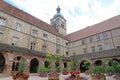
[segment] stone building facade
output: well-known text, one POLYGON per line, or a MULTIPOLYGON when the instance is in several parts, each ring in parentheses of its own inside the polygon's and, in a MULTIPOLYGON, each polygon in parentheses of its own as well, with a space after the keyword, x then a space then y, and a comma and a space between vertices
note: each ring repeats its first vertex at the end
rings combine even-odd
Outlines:
POLYGON ((94 25, 78 31, 70 34, 66 34, 66 27, 67 27, 65 18, 61 15, 60 11, 61 11, 60 7, 58 5, 57 12, 51 20, 51 25, 50 25, 19 9, 1 0, 0 3, 0 73, 3 74, 10 75, 13 71, 17 71, 18 69, 19 61, 24 59, 26 62, 26 72, 31 73, 37 73, 36 67, 40 64, 44 64, 45 60, 45 54, 50 53, 55 54, 59 54, 65 58, 63 62, 62 67, 67 63, 67 58, 71 59, 71 56, 76 55, 79 62, 80 67, 79 67, 81 71, 84 71, 84 68, 80 66, 85 62, 83 61, 89 61, 91 66, 92 65, 96 63, 96 61, 100 61, 100 62, 105 58, 110 57, 114 59, 119 61, 120 59, 120 41, 119 43, 120 37, 120 32, 119 34, 120 28, 120 17, 119 15, 110 19, 94 25))

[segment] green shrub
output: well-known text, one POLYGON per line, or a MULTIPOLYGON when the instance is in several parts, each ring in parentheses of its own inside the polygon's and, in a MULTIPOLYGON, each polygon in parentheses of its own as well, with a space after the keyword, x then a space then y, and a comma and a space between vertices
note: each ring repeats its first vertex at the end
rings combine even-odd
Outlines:
POLYGON ((120 75, 120 62, 113 60, 111 63, 112 68, 113 66, 113 72, 114 70, 115 74, 120 75))
POLYGON ((19 73, 23 73, 25 68, 25 60, 24 62, 23 60, 19 62, 19 66, 18 71, 19 73))
POLYGON ((44 64, 40 64, 42 65, 39 65, 38 70, 38 72, 43 73, 49 72, 49 69, 44 66, 44 64))
POLYGON ((104 74, 105 71, 103 65, 99 65, 101 66, 93 66, 92 69, 93 74, 105 75, 104 74))
POLYGON ((63 68, 63 72, 68 72, 68 68, 63 68))

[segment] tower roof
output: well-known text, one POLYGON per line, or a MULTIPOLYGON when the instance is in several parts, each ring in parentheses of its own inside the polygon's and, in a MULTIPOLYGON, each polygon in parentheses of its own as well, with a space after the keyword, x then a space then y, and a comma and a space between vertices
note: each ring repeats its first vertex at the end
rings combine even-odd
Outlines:
POLYGON ((54 14, 54 18, 58 17, 58 16, 62 18, 64 18, 60 11, 61 11, 61 8, 58 6, 56 10, 57 11, 55 15, 54 14))

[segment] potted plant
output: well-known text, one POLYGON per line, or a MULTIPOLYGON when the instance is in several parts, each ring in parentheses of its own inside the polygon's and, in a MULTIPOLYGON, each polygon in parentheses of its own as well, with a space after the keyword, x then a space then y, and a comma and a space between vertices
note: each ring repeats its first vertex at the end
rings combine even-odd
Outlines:
POLYGON ((105 73, 104 66, 102 65, 98 65, 100 66, 93 66, 92 69, 92 74, 93 72, 92 76, 92 80, 106 80, 104 73, 105 73))
POLYGON ((83 67, 84 67, 86 71, 85 70, 86 75, 90 75, 92 72, 90 69, 90 62, 86 60, 86 62, 85 60, 82 66, 83 67))
POLYGON ((51 79, 59 79, 59 75, 60 69, 59 64, 60 66, 61 56, 58 54, 52 54, 48 53, 47 55, 46 53, 46 61, 47 59, 50 63, 50 73, 48 74, 48 78, 51 79))
POLYGON ((72 71, 75 72, 77 70, 78 64, 76 63, 78 63, 77 59, 75 55, 73 55, 71 61, 69 65, 72 71))
POLYGON ((41 77, 47 77, 47 72, 50 70, 43 65, 45 64, 42 64, 38 66, 38 70, 40 78, 41 77))
POLYGON ((14 76, 13 74, 13 80, 28 80, 29 75, 24 73, 25 67, 25 62, 26 61, 22 60, 19 62, 19 66, 18 71, 14 76))
POLYGON ((113 66, 113 71, 115 74, 114 78, 117 80, 120 80, 120 62, 119 62, 115 60, 113 60, 111 65, 113 66))
POLYGON ((71 69, 70 76, 66 79, 71 80, 80 80, 81 79, 80 75, 80 71, 78 69, 78 62, 76 56, 77 55, 73 55, 69 64, 69 66, 71 69))

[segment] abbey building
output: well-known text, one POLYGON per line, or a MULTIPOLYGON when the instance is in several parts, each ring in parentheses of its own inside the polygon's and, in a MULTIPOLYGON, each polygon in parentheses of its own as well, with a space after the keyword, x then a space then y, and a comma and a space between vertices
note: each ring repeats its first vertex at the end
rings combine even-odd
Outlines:
MULTIPOLYGON (((32 73, 37 73, 37 69, 36 69, 39 64, 44 64, 45 60, 45 54, 50 53, 55 54, 59 54, 66 59, 70 59, 71 56, 76 55, 77 55, 77 60, 79 61, 79 65, 80 65, 79 69, 83 72, 85 71, 84 67, 82 67, 83 62, 85 61, 89 61, 91 65, 92 64, 97 64, 101 63, 103 59, 109 57, 118 61, 120 61, 120 15, 111 18, 107 20, 89 27, 83 29, 72 33, 70 34, 66 34, 67 29, 65 28, 70 26, 67 26, 66 21, 67 21, 61 13, 61 8, 58 6, 56 10, 57 11, 56 13, 51 20, 51 24, 46 23, 23 11, 1 0, 0 3, 0 74, 5 74, 10 75, 13 71, 17 71, 19 66, 19 61, 23 59, 25 59, 27 68, 26 69, 27 72, 32 73)), ((64 64, 68 62, 65 59, 62 63, 64 68, 64 64)))

